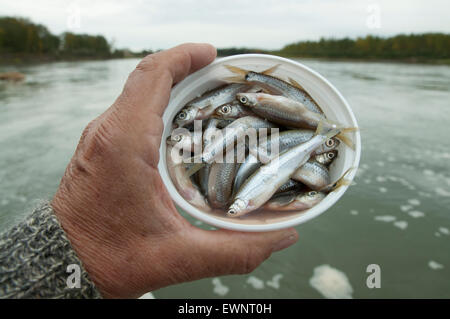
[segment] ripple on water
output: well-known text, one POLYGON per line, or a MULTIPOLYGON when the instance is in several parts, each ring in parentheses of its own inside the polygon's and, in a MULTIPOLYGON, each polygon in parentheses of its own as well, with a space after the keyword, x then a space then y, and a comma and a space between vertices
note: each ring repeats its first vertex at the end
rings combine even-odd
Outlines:
POLYGON ((395 223, 394 221, 394 226, 402 230, 405 230, 407 228, 408 224, 408 222, 404 221, 396 221, 395 223))
POLYGON ((439 195, 443 197, 450 197, 450 192, 442 188, 439 187, 435 189, 435 192, 439 195))
POLYGON ((322 265, 315 268, 313 275, 309 281, 310 285, 326 298, 333 299, 352 299, 353 289, 348 278, 345 273, 339 270, 328 265, 322 265))
POLYGON ((416 218, 424 217, 425 215, 426 214, 420 211, 415 210, 413 211, 409 211, 408 213, 411 217, 416 218))
POLYGON ((416 199, 409 199, 408 202, 410 205, 416 206, 420 205, 420 200, 416 199))
POLYGON ((250 276, 247 280, 246 283, 250 285, 255 289, 259 290, 264 289, 264 281, 254 276, 250 276))
POLYGON ((377 221, 386 222, 392 222, 396 220, 396 217, 394 216, 389 215, 386 215, 382 216, 376 216, 373 218, 377 221))
POLYGON ((360 213, 356 210, 351 210, 350 213, 352 215, 357 215, 360 213))
POLYGON ((450 235, 450 230, 448 228, 444 227, 439 227, 439 232, 445 235, 450 235))
POLYGON ((230 288, 224 285, 223 285, 219 278, 214 278, 213 280, 212 278, 213 289, 213 293, 214 293, 220 296, 224 296, 228 294, 230 288))
POLYGON ((401 205, 400 207, 401 211, 406 212, 413 208, 413 206, 409 205, 401 205))
POLYGON ((383 187, 380 187, 379 190, 381 193, 386 193, 387 192, 387 188, 383 187))
POLYGON ((280 282, 283 277, 284 277, 283 274, 275 274, 270 281, 266 281, 266 285, 275 289, 279 289, 280 287, 280 282))
POLYGON ((431 260, 432 261, 429 261, 428 265, 431 269, 436 270, 443 269, 444 267, 443 265, 435 261, 431 260))

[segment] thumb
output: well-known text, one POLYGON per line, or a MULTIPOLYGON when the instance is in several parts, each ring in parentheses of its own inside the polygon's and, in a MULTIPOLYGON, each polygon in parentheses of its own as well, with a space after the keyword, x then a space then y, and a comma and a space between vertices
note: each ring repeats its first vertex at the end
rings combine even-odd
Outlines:
POLYGON ((255 269, 273 253, 293 245, 298 239, 298 232, 293 228, 282 230, 262 233, 238 232, 225 230, 207 231, 199 229, 194 236, 194 239, 199 256, 199 259, 204 260, 203 264, 208 268, 203 272, 209 276, 216 276, 232 274, 246 274, 251 272, 255 269))

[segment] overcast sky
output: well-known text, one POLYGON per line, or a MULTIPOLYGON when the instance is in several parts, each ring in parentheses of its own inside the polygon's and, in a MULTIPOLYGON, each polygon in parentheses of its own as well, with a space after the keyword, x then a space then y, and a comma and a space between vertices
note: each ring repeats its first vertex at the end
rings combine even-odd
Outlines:
POLYGON ((399 33, 440 32, 450 32, 450 0, 382 0, 378 1, 362 0, 196 0, 74 0, 0 0, 0 15, 11 15, 31 18, 34 22, 44 24, 54 33, 60 33, 67 30, 79 33, 101 34, 114 41, 115 46, 120 48, 127 47, 135 50, 167 48, 183 42, 209 42, 218 47, 241 46, 277 49, 288 43, 303 40, 315 40, 321 37, 355 37, 369 34, 384 35, 391 35, 399 33))

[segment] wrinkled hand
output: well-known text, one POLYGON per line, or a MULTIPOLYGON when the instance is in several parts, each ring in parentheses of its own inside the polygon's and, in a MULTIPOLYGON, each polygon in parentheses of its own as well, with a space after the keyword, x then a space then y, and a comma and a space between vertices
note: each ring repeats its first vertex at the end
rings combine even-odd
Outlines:
POLYGON ((52 204, 57 216, 88 273, 104 297, 137 297, 144 293, 169 285, 218 275, 249 273, 270 256, 272 252, 285 248, 296 242, 298 235, 294 229, 262 233, 243 233, 224 230, 206 231, 193 226, 178 213, 164 185, 157 169, 163 124, 161 117, 168 102, 172 86, 190 74, 213 61, 216 55, 215 48, 206 44, 184 44, 166 51, 150 55, 143 59, 129 77, 121 94, 111 107, 87 126, 83 133, 76 151, 67 168, 52 204))

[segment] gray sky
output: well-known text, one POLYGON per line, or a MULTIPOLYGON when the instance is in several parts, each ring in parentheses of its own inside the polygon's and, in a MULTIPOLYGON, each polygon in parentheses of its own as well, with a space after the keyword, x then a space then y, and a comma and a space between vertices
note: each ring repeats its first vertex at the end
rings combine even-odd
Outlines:
POLYGON ((285 44, 301 40, 315 40, 321 37, 349 37, 364 36, 368 34, 391 35, 399 33, 440 32, 450 32, 450 0, 381 0, 377 1, 363 0, 196 0, 130 0, 126 1, 112 0, 0 0, 0 15, 11 15, 29 17, 35 22, 44 24, 54 33, 69 31, 80 33, 101 34, 114 41, 116 47, 127 47, 137 50, 147 48, 154 49, 170 47, 183 42, 208 42, 218 47, 238 46, 257 47, 269 49, 281 48, 285 44))

